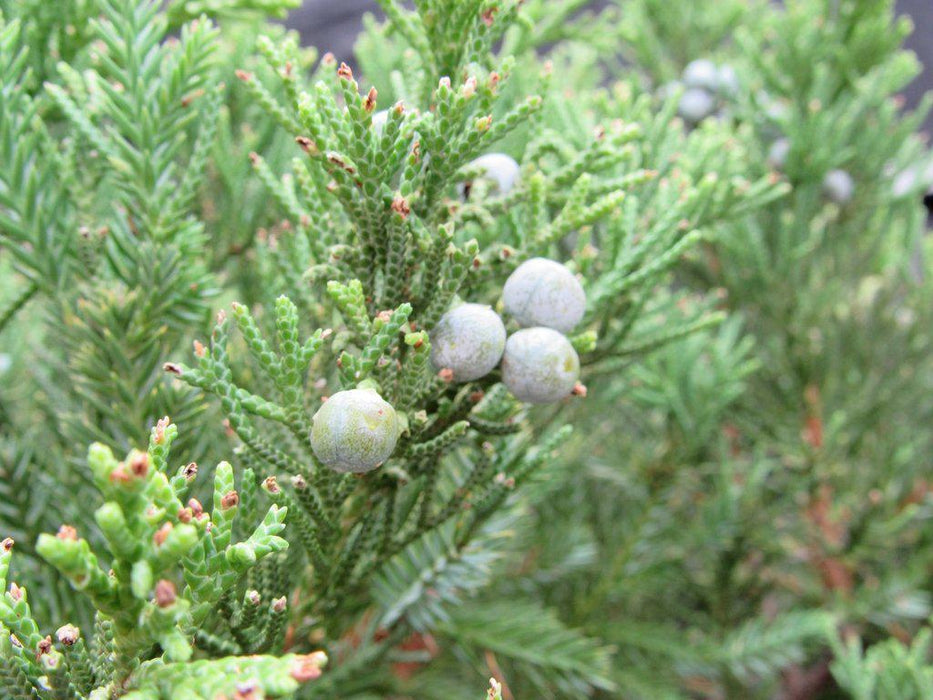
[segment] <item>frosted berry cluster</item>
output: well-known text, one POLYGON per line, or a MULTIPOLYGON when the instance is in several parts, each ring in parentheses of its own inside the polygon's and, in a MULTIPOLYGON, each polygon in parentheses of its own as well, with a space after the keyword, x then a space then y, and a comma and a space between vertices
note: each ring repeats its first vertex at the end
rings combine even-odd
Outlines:
POLYGON ((431 332, 432 361, 436 370, 449 372, 454 381, 462 382, 480 379, 499 366, 505 386, 521 401, 538 404, 556 402, 571 394, 578 382, 580 365, 576 351, 564 334, 573 330, 583 318, 586 300, 584 290, 576 278, 563 264, 542 258, 534 258, 523 263, 510 276, 503 289, 502 304, 504 312, 522 328, 506 338, 505 325, 497 313, 488 306, 466 303, 448 311, 431 332))

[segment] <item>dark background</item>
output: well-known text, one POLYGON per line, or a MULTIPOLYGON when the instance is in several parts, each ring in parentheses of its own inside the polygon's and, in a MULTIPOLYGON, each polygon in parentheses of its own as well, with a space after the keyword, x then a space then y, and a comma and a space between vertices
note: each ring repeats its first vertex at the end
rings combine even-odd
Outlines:
MULTIPOLYGON (((361 27, 361 17, 364 12, 375 11, 377 6, 375 0, 305 0, 305 4, 301 9, 294 11, 289 19, 289 24, 300 31, 305 44, 312 45, 324 52, 329 51, 344 60, 350 57, 354 40, 361 27)), ((898 0, 897 5, 900 12, 912 16, 916 28, 908 43, 908 47, 914 51, 927 69, 905 94, 909 105, 914 106, 926 91, 933 89, 933 0, 898 0)), ((928 130, 933 129, 933 114, 927 121, 928 130)))

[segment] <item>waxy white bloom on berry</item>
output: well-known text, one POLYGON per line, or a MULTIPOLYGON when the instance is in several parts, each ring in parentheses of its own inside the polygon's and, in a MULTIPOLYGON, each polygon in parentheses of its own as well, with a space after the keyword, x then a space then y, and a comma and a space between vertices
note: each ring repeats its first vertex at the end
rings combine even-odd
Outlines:
POLYGON ((721 85, 721 76, 719 68, 711 61, 707 59, 697 59, 688 64, 684 69, 682 76, 682 82, 689 88, 700 88, 712 92, 717 92, 721 85))
POLYGON ((719 94, 726 97, 738 95, 740 87, 738 76, 733 67, 729 65, 721 65, 718 70, 718 84, 717 86, 719 94))
POLYGON ((380 110, 372 115, 371 121, 372 127, 376 134, 381 136, 384 130, 389 117, 389 110, 380 110))
POLYGON ((377 468, 390 457, 395 448, 399 433, 399 425, 395 409, 371 389, 354 389, 338 392, 330 397, 314 415, 311 433, 311 446, 318 459, 327 466, 338 472, 366 473, 377 468))
POLYGON ((537 327, 520 330, 508 338, 501 365, 503 383, 517 399, 525 402, 539 404, 556 402, 570 395, 578 381, 580 366, 578 356, 571 343, 564 335, 550 328, 537 327))
POLYGON ((698 88, 690 88, 684 92, 680 99, 678 106, 678 114, 687 122, 691 124, 697 124, 714 112, 716 105, 714 97, 704 89, 698 88))
POLYGON ((828 199, 837 204, 847 204, 852 198, 854 194, 855 184, 850 174, 843 170, 833 170, 826 174, 823 183, 823 192, 828 199))
POLYGON ((788 138, 781 138, 774 142, 770 148, 767 159, 769 165, 773 168, 779 171, 783 170, 786 164, 791 148, 791 144, 788 138))
POLYGON ((543 326, 568 334, 581 320, 585 312, 586 298, 581 284, 569 269, 555 261, 543 258, 532 258, 521 265, 508 277, 503 290, 503 302, 505 311, 524 327, 543 326))
POLYGON ((459 306, 445 313, 430 334, 432 363, 437 370, 448 369, 453 372, 454 381, 461 382, 473 381, 484 376, 494 369, 501 359, 506 344, 506 330, 500 317, 490 307, 478 304, 468 303, 459 306))
POLYGON ((470 168, 480 168, 483 172, 483 177, 496 183, 499 193, 503 195, 511 191, 519 179, 520 173, 520 166, 513 158, 505 154, 497 153, 492 153, 481 156, 470 163, 470 168))

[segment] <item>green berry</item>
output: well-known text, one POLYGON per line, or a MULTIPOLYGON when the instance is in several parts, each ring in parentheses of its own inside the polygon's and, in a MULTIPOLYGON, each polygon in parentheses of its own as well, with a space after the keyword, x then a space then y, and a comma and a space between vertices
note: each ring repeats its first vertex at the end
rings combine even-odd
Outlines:
POLYGON ((399 432, 398 420, 394 408, 371 389, 353 389, 339 392, 331 396, 314 415, 311 433, 311 446, 318 459, 336 472, 366 473, 375 469, 385 462, 395 449, 399 432))
POLYGON ((532 258, 521 265, 508 277, 503 290, 503 302, 505 311, 524 327, 541 326, 552 328, 563 333, 568 333, 582 320, 586 305, 585 293, 579 281, 565 266, 555 261, 543 258, 532 258))
POLYGON ((506 341, 505 327, 499 316, 488 306, 470 303, 461 305, 447 312, 430 333, 432 363, 437 370, 448 369, 452 371, 454 380, 458 382, 472 381, 483 377, 496 367, 502 356, 506 341))
POLYGON ((501 365, 503 381, 505 385, 517 399, 530 403, 539 404, 556 402, 570 395, 578 380, 580 368, 578 355, 569 340, 559 332, 549 328, 537 327, 518 331, 508 339, 501 365))

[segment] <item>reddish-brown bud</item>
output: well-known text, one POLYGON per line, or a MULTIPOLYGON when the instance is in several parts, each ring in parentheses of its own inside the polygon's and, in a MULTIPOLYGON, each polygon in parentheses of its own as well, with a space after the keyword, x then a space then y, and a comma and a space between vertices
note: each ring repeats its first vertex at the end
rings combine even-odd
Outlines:
POLYGON ((78 538, 76 529, 69 525, 62 525, 57 532, 56 537, 61 540, 72 541, 76 541, 78 538))
POLYGON ((169 522, 165 522, 153 535, 153 542, 157 547, 163 545, 174 526, 169 522))
POLYGON ((321 666, 326 662, 326 656, 322 651, 309 654, 296 657, 291 668, 290 674, 293 679, 301 683, 316 679, 322 674, 321 666))
POLYGON ((275 476, 269 476, 263 481, 262 486, 264 490, 271 494, 276 494, 280 493, 280 488, 278 484, 275 476))
POLYGON ((165 437, 165 431, 170 424, 170 418, 167 415, 158 421, 155 427, 155 444, 163 444, 165 437))
POLYGON ((199 517, 204 513, 203 507, 197 499, 191 498, 188 502, 187 506, 191 509, 195 517, 199 517))
POLYGON ((169 607, 175 603, 177 596, 175 585, 170 581, 163 579, 156 582, 154 593, 154 599, 157 606, 161 608, 169 607))
POLYGON ((80 637, 80 630, 72 624, 67 624, 60 627, 56 632, 56 636, 60 643, 66 646, 73 646, 80 637))
POLYGON ((149 457, 147 453, 136 453, 131 460, 129 466, 129 470, 135 477, 140 478, 144 477, 148 474, 149 468, 149 457))
POLYGON ((400 195, 399 195, 394 198, 391 206, 392 210, 401 215, 403 219, 407 218, 411 212, 410 206, 407 200, 400 195))
POLYGON ((46 636, 45 638, 41 640, 37 643, 37 647, 36 658, 37 660, 44 655, 49 653, 52 649, 52 641, 50 636, 46 636))
POLYGON ((368 93, 364 103, 364 108, 367 112, 371 112, 376 108, 377 92, 374 86, 368 93))

